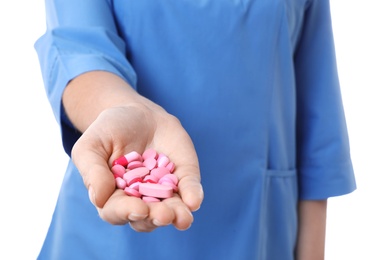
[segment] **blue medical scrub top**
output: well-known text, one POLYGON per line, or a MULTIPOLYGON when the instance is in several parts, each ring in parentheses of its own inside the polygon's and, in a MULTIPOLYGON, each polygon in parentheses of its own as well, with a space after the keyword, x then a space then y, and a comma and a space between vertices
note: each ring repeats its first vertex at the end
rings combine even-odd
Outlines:
POLYGON ((172 227, 164 227, 149 233, 137 233, 127 225, 113 226, 100 219, 95 208, 91 203, 78 171, 70 161, 66 172, 47 236, 38 258, 54 260, 67 259, 95 259, 245 260, 249 259, 284 260, 293 259, 297 233, 297 200, 316 200, 346 194, 356 189, 336 65, 329 4, 329 0, 135 0, 131 1, 87 0, 46 1, 47 31, 38 40, 35 45, 39 58, 47 94, 58 122, 61 127, 64 149, 69 154, 74 143, 80 135, 66 117, 60 102, 63 90, 71 79, 87 71, 104 70, 117 74, 129 82, 138 92, 164 107, 169 112, 179 118, 193 140, 199 157, 205 198, 201 208, 195 213, 193 226, 188 231, 179 231, 172 227))

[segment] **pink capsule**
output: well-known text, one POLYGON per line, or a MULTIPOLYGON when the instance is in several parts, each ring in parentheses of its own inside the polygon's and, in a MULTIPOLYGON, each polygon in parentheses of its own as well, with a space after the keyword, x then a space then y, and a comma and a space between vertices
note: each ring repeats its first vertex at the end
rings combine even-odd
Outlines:
POLYGON ((125 180, 119 177, 118 176, 115 180, 116 183, 116 187, 120 189, 125 189, 127 185, 125 180))
POLYGON ((136 175, 124 175, 124 178, 123 178, 125 181, 127 186, 129 186, 134 183, 139 182, 143 182, 143 178, 140 177, 136 175))
POLYGON ((144 166, 143 162, 136 160, 137 161, 132 161, 128 163, 127 168, 129 170, 131 170, 137 168, 142 167, 144 166))
POLYGON ((157 166, 160 167, 166 167, 169 163, 170 161, 168 157, 164 155, 160 156, 159 157, 157 160, 157 166))
POLYGON ((169 174, 170 174, 169 170, 167 168, 163 167, 159 167, 159 168, 152 169, 150 172, 151 175, 155 176, 159 179, 163 177, 164 175, 169 174))
POLYGON ((160 202, 161 200, 157 198, 148 196, 142 196, 142 200, 146 202, 160 202))
POLYGON ((125 167, 129 164, 129 162, 137 160, 142 160, 142 156, 137 152, 135 151, 133 151, 120 157, 113 161, 112 166, 117 165, 117 164, 121 165, 125 167))
POLYGON ((129 185, 128 187, 129 187, 138 191, 139 189, 139 184, 143 182, 136 181, 138 182, 135 182, 129 185))
POLYGON ((168 163, 166 167, 170 172, 170 173, 174 173, 173 172, 175 169, 175 165, 172 161, 168 163))
POLYGON ((126 165, 131 162, 134 161, 142 161, 142 157, 138 152, 134 151, 133 151, 129 153, 124 155, 125 159, 126 157, 127 163, 126 165))
POLYGON ((128 162, 126 158, 127 157, 122 156, 113 161, 112 166, 117 165, 121 165, 125 167, 127 166, 128 162))
POLYGON ((140 167, 127 171, 124 175, 124 176, 129 175, 137 175, 137 176, 142 178, 150 173, 150 170, 148 168, 144 167, 140 167))
POLYGON ((166 186, 168 186, 172 188, 173 192, 177 192, 178 191, 178 187, 176 185, 169 181, 164 181, 158 184, 160 184, 166 186))
POLYGON ((111 167, 111 169, 112 173, 120 177, 124 177, 122 176, 124 175, 126 171, 125 167, 119 164, 115 164, 115 165, 111 167))
POLYGON ((178 177, 177 179, 176 175, 172 174, 167 174, 165 175, 159 179, 158 183, 166 182, 170 182, 175 185, 179 184, 178 183, 178 177))
POLYGON ((157 159, 158 155, 158 153, 156 152, 157 151, 151 148, 150 148, 146 150, 145 150, 143 154, 142 153, 142 158, 145 160, 149 158, 152 158, 157 159))
POLYGON ((152 175, 147 175, 143 178, 143 182, 158 183, 159 181, 159 180, 156 176, 152 175))
POLYGON ((136 190, 129 187, 126 187, 124 190, 124 191, 127 195, 136 197, 140 198, 142 196, 140 192, 136 190))
POLYGON ((171 186, 164 185, 151 183, 141 183, 139 186, 139 191, 142 195, 147 196, 149 196, 159 198, 168 198, 173 196, 173 190, 171 186))
POLYGON ((155 167, 156 169, 157 164, 157 160, 154 158, 150 158, 152 157, 145 159, 143 163, 143 167, 144 166, 150 170, 154 169, 155 167))

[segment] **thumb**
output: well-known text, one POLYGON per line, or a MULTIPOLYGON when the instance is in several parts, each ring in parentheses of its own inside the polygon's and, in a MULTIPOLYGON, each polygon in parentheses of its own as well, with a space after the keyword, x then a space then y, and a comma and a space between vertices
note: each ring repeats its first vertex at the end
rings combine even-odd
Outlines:
POLYGON ((102 208, 110 197, 114 192, 116 188, 115 181, 111 172, 108 167, 104 167, 95 166, 86 171, 79 171, 82 177, 85 185, 88 190, 89 198, 91 202, 95 207, 102 208))
POLYGON ((195 211, 199 209, 204 198, 204 194, 202 186, 200 180, 200 175, 195 173, 199 172, 199 169, 191 169, 189 166, 187 169, 183 167, 176 170, 176 175, 180 176, 180 180, 178 186, 179 193, 183 201, 188 207, 191 211, 195 211))
POLYGON ((107 162, 107 158, 105 158, 100 155, 93 150, 88 148, 83 145, 83 141, 80 139, 74 146, 72 150, 72 160, 79 172, 83 180, 85 186, 88 190, 89 197, 92 204, 98 208, 102 208, 111 195, 113 194, 116 188, 115 180, 107 162))

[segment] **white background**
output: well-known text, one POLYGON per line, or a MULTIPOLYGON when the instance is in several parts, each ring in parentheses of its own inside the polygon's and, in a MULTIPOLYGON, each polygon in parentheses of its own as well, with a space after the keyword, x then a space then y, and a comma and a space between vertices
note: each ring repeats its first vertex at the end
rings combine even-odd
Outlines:
MULTIPOLYGON (((390 194, 389 190, 390 158, 390 99, 390 20, 388 0, 331 0, 334 32, 341 85, 350 137, 351 151, 355 169, 358 188, 354 193, 344 196, 330 199, 329 204, 326 252, 326 260, 367 259, 390 259, 390 194)), ((2 169, 0 176, 0 259, 36 259, 47 230, 67 161, 60 142, 60 133, 44 91, 37 57, 33 45, 35 41, 45 30, 44 1, 30 0, 1 1, 0 8, 0 101, 0 145, 1 153, 0 157, 2 169)))

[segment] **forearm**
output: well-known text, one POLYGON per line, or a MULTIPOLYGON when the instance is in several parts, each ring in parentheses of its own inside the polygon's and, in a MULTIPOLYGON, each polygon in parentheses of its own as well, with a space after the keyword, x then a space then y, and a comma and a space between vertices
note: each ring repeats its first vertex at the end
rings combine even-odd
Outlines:
POLYGON ((84 132, 103 110, 111 107, 122 106, 138 106, 147 104, 152 105, 151 102, 139 95, 129 84, 119 77, 111 73, 102 71, 93 71, 81 75, 72 80, 64 90, 62 101, 66 112, 70 120, 79 131, 84 132))
POLYGON ((296 260, 324 260, 325 243, 326 223, 327 200, 320 200, 318 201, 299 201, 299 225, 297 245, 296 252, 296 260))

